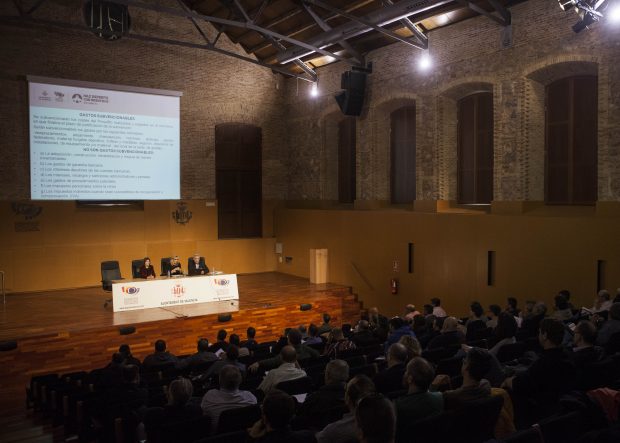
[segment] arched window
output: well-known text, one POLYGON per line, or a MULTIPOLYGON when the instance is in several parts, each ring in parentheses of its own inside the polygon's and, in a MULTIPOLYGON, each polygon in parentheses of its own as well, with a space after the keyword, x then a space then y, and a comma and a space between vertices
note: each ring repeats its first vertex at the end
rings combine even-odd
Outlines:
POLYGON ((546 128, 545 135, 545 202, 551 204, 594 204, 597 198, 597 76, 576 76, 556 80, 546 86, 545 95, 546 112, 545 117, 546 128))
POLYGON ((457 143, 458 169, 457 173, 458 185, 458 202, 462 204, 489 204, 493 198, 493 94, 489 92, 480 92, 465 97, 459 100, 457 105, 458 123, 458 138, 457 143))
POLYGON ((353 203, 356 197, 356 120, 352 117, 348 117, 339 122, 338 129, 338 199, 340 203, 353 203))
POLYGON ((416 190, 416 178, 415 174, 416 166, 416 112, 415 105, 402 107, 392 112, 390 116, 391 124, 390 140, 391 148, 391 172, 390 176, 391 186, 391 202, 395 204, 402 204, 411 203, 415 200, 416 190))

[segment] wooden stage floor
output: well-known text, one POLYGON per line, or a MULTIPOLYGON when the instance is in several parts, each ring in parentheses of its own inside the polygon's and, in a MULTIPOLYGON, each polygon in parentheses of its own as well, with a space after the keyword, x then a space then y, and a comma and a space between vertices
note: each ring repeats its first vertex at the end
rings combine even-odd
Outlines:
POLYGON ((114 313, 110 304, 107 308, 103 307, 105 301, 111 298, 111 293, 103 291, 100 286, 95 287, 28 293, 8 294, 6 304, 2 305, 0 321, 0 340, 17 340, 21 338, 60 332, 68 332, 113 326, 132 325, 149 322, 232 312, 251 309, 264 309, 294 303, 310 303, 314 300, 334 292, 349 291, 346 287, 333 284, 312 284, 306 279, 280 273, 271 272, 267 273, 238 275, 239 303, 232 306, 231 301, 196 304, 171 308, 158 308, 114 313))
POLYGON ((235 333, 245 340, 247 326, 256 327, 258 342, 277 339, 285 328, 313 323, 320 324, 323 312, 330 312, 333 324, 351 323, 359 319, 361 306, 348 287, 333 284, 315 285, 305 279, 279 273, 238 275, 238 283, 240 295, 238 310, 232 313, 232 320, 222 323, 218 321, 218 313, 231 312, 230 301, 222 305, 200 304, 171 309, 158 308, 132 312, 113 313, 111 307, 103 308, 104 301, 111 296, 100 288, 90 288, 8 295, 6 304, 2 306, 0 340, 17 340, 17 349, 0 353, 0 417, 10 410, 23 410, 25 388, 32 376, 50 373, 63 374, 76 371, 87 371, 105 366, 122 343, 130 344, 134 356, 140 359, 153 352, 154 342, 161 338, 165 339, 171 352, 177 355, 195 353, 197 339, 204 337, 214 342, 218 329, 225 329, 229 334, 235 333), (136 333, 121 336, 118 328, 123 325, 135 325, 136 333), (307 311, 300 311, 300 303, 310 303, 313 307, 307 311))

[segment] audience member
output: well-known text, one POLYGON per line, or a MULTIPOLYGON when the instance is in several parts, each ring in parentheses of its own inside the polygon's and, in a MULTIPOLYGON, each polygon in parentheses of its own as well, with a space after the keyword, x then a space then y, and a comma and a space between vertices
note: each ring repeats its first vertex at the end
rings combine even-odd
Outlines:
POLYGON ((368 320, 370 329, 381 342, 384 342, 387 337, 388 329, 388 318, 380 314, 377 307, 371 307, 368 311, 368 320))
POLYGON ((216 353, 221 350, 225 352, 227 351, 229 344, 226 340, 227 335, 227 331, 223 329, 220 329, 217 334, 217 338, 216 342, 212 344, 209 348, 210 353, 211 352, 216 353))
MULTIPOLYGON (((463 382, 460 388, 443 392, 444 404, 445 409, 458 409, 466 406, 470 402, 491 396, 491 386, 484 376, 490 371, 491 367, 492 356, 487 350, 479 348, 471 348, 467 354, 464 360, 461 371, 463 382)), ((450 377, 446 375, 438 375, 432 385, 434 391, 441 385, 450 383, 450 377)))
POLYGON ((303 343, 306 345, 316 345, 324 343, 322 339, 319 335, 319 330, 317 326, 315 324, 311 323, 308 328, 308 337, 303 343))
MULTIPOLYGON (((404 437, 406 430, 410 424, 423 418, 441 413, 444 408, 444 404, 443 395, 438 392, 429 392, 429 388, 435 376, 435 372, 433 366, 427 361, 420 357, 414 357, 407 365, 404 381, 408 389, 407 394, 396 399, 395 404, 397 419, 397 434, 404 437)), ((402 437, 398 440, 404 440, 402 437)))
MULTIPOLYGON (((431 340, 428 345, 428 349, 433 349, 450 346, 459 345, 465 342, 465 337, 458 329, 458 320, 453 317, 448 317, 443 320, 443 323, 440 335, 438 335, 431 340)), ((436 321, 441 319, 438 318, 436 321)))
POLYGON ((212 432, 216 432, 218 425, 220 416, 223 411, 243 407, 257 403, 257 399, 251 392, 238 389, 242 381, 242 373, 237 367, 228 365, 222 368, 219 373, 219 389, 212 389, 206 392, 200 405, 205 416, 209 416, 211 419, 212 432))
POLYGON ((612 302, 610 299, 610 295, 607 290, 603 289, 598 292, 594 305, 591 309, 591 313, 597 313, 607 311, 611 308, 612 302))
POLYGON ((466 340, 473 340, 477 339, 478 331, 486 330, 488 318, 484 314, 484 310, 482 306, 479 302, 475 301, 470 304, 470 316, 466 323, 466 340))
POLYGON ((126 361, 124 355, 119 352, 113 354, 110 363, 103 368, 98 379, 96 384, 98 388, 105 389, 119 386, 122 382, 122 377, 123 369, 126 365, 126 361))
POLYGON ((335 409, 340 408, 344 408, 345 404, 344 400, 346 383, 349 378, 349 367, 346 361, 336 359, 331 361, 326 365, 324 378, 325 384, 316 391, 308 395, 304 402, 300 405, 298 415, 302 418, 305 425, 318 430, 323 429, 329 422, 330 418, 330 413, 335 409))
POLYGON ((238 335, 236 334, 231 334, 229 338, 229 345, 233 345, 237 347, 239 352, 239 357, 245 357, 250 355, 250 350, 246 347, 241 347, 240 343, 240 339, 238 335))
MULTIPOLYGON (((526 413, 531 413, 544 416, 554 410, 560 395, 571 390, 575 383, 576 374, 574 365, 569 356, 561 346, 564 336, 565 328, 561 321, 550 318, 545 318, 540 323, 539 342, 543 350, 541 356, 524 372, 505 380, 504 385, 513 391, 513 398, 518 409, 526 413), (537 406, 536 411, 526 405, 532 405, 532 401, 537 406)), ((538 417, 530 416, 528 422, 538 417)))
POLYGON ((425 304, 423 307, 423 315, 426 317, 433 315, 433 305, 431 304, 425 304))
POLYGON ((339 358, 339 356, 347 351, 352 350, 357 348, 354 342, 345 338, 340 328, 333 328, 329 334, 324 352, 324 354, 332 358, 339 358))
POLYGON ((415 305, 411 304, 407 304, 405 308, 405 314, 404 318, 407 322, 411 323, 412 322, 414 317, 421 315, 421 313, 416 309, 415 305))
POLYGON ((122 382, 119 386, 113 387, 104 391, 104 396, 105 406, 104 410, 98 411, 104 418, 121 417, 123 420, 123 429, 128 432, 127 435, 132 435, 135 431, 139 423, 143 422, 147 411, 148 394, 148 390, 140 386, 140 379, 139 368, 134 365, 129 365, 122 368, 122 382))
POLYGON ((151 371, 156 370, 164 366, 175 366, 178 361, 177 357, 172 354, 166 350, 166 342, 160 339, 155 342, 155 352, 145 357, 143 363, 143 367, 144 371, 151 371))
POLYGON ((527 337, 536 337, 538 334, 540 322, 544 319, 547 311, 546 305, 542 301, 535 304, 532 312, 532 316, 523 319, 521 329, 527 337))
POLYGON ((422 349, 420 343, 416 337, 409 335, 405 335, 400 338, 398 343, 404 345, 407 350, 407 361, 408 361, 415 357, 419 357, 422 353, 422 349))
POLYGON ((201 407, 190 402, 193 392, 193 386, 190 380, 183 378, 179 378, 172 381, 169 386, 167 392, 167 404, 162 408, 149 408, 145 414, 144 423, 148 440, 156 442, 160 441, 159 434, 161 427, 167 424, 171 423, 200 418, 203 415, 201 407))
POLYGON ((323 319, 323 323, 318 329, 318 335, 322 335, 323 334, 328 333, 332 330, 332 326, 330 325, 331 317, 328 313, 323 313, 322 317, 323 319))
POLYGON ((247 348, 251 351, 249 352, 254 352, 254 351, 258 345, 258 343, 255 338, 256 334, 256 329, 253 327, 248 327, 246 332, 247 338, 247 340, 241 342, 241 346, 247 348))
MULTIPOLYGON (((296 358, 302 360, 312 358, 316 358, 320 356, 319 352, 312 348, 301 343, 301 335, 297 329, 289 329, 287 335, 287 346, 292 346, 296 352, 296 358)), ((248 368, 252 371, 256 371, 259 367, 263 369, 268 370, 279 367, 282 362, 281 353, 281 349, 280 352, 277 356, 254 363, 248 368)))
POLYGON ((379 341, 375 335, 370 331, 370 326, 368 321, 363 319, 359 321, 351 338, 351 342, 352 340, 358 348, 363 347, 374 345, 379 343, 379 341))
POLYGON ((507 303, 505 311, 516 317, 519 315, 520 311, 517 306, 518 304, 517 299, 514 297, 508 297, 507 299, 507 303))
POLYGON ((384 344, 386 352, 390 345, 398 342, 402 336, 415 336, 409 324, 405 322, 402 318, 398 317, 394 317, 389 320, 389 334, 384 344))
POLYGON ((381 395, 374 394, 364 397, 360 400, 355 413, 357 426, 359 430, 360 438, 360 443, 393 443, 395 438, 396 418, 393 405, 389 400, 381 395))
POLYGON ((441 300, 438 298, 432 298, 431 301, 431 305, 433 306, 433 310, 432 314, 436 316, 437 317, 447 317, 447 313, 446 312, 441 306, 441 300))
POLYGON ((493 304, 489 306, 489 309, 487 313, 489 319, 487 322, 487 327, 494 329, 497 325, 498 321, 498 318, 501 312, 501 308, 498 304, 493 304))
POLYGON ((572 359, 578 372, 585 366, 600 360, 603 354, 603 349, 600 347, 595 345, 597 337, 597 330, 595 325, 590 321, 582 320, 575 326, 573 340, 572 359))
POLYGON ((197 418, 203 415, 201 407, 190 402, 193 392, 193 386, 190 380, 186 378, 178 378, 171 381, 166 394, 168 402, 163 408, 162 414, 157 417, 158 424, 161 425, 162 421, 167 422, 179 421, 193 418, 197 418))
POLYGON ((406 364, 408 356, 407 350, 403 344, 395 343, 390 346, 387 353, 387 368, 376 375, 373 380, 377 391, 385 394, 396 391, 402 390, 406 387, 403 384, 403 378, 406 368, 406 364))
POLYGON ((357 375, 347 383, 345 395, 345 402, 349 412, 344 414, 341 419, 328 425, 321 431, 316 434, 317 443, 350 443, 358 440, 358 430, 355 418, 355 410, 357 405, 362 398, 375 393, 375 387, 370 378, 364 375, 357 375))
POLYGON ((207 339, 202 338, 197 341, 197 352, 190 356, 179 361, 177 365, 179 369, 188 369, 192 370, 197 368, 207 363, 217 361, 218 357, 213 353, 209 351, 209 343, 207 339))
POLYGON ((135 365, 139 367, 140 368, 141 367, 141 363, 138 359, 133 356, 129 345, 127 344, 120 344, 118 352, 123 355, 125 361, 124 364, 127 365, 135 365))
POLYGON ((572 310, 570 308, 568 302, 563 295, 559 294, 554 297, 555 308, 554 311, 551 315, 551 317, 561 321, 565 321, 570 320, 573 316, 572 310))
POLYGON ((311 443, 317 441, 313 433, 309 431, 291 431, 290 424, 295 412, 295 401, 290 395, 278 390, 274 390, 267 395, 262 404, 262 417, 249 431, 249 436, 256 441, 262 443, 311 443))
POLYGON ((494 332, 494 346, 489 351, 492 355, 497 356, 499 351, 504 345, 516 343, 516 335, 518 328, 515 317, 505 311, 499 314, 497 326, 494 332))
POLYGON ((239 355, 239 351, 236 345, 229 345, 228 349, 225 353, 221 355, 222 359, 217 361, 211 365, 205 374, 204 378, 208 379, 214 376, 218 376, 220 371, 227 366, 233 366, 238 368, 243 375, 245 375, 246 368, 245 364, 238 362, 239 355))
POLYGON ((275 389, 278 383, 299 378, 306 376, 306 372, 304 370, 300 369, 297 363, 297 354, 294 347, 290 345, 286 345, 280 352, 281 365, 274 369, 269 370, 269 371, 259 386, 258 389, 262 390, 266 394, 275 389))
POLYGON ((611 337, 616 333, 620 332, 620 303, 613 303, 609 310, 609 319, 603 323, 598 333, 596 344, 603 347, 607 346, 611 337))
POLYGON ((563 296, 566 301, 568 305, 569 309, 574 310, 574 308, 571 302, 570 301, 571 295, 570 291, 566 289, 563 289, 559 291, 558 294, 559 295, 563 296))

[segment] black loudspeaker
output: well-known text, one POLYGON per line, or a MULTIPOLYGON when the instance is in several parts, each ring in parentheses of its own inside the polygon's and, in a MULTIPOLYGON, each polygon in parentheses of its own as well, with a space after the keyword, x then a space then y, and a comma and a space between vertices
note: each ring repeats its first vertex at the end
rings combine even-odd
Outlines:
POLYGON ((300 311, 307 311, 312 309, 312 305, 308 303, 305 303, 300 305, 300 311))
POLYGON ((119 331, 120 335, 128 335, 132 334, 136 332, 136 330, 135 326, 125 326, 120 328, 119 327, 119 331))
POLYGON ((232 319, 232 315, 230 314, 220 314, 218 317, 218 322, 227 322, 231 320, 232 319))
POLYGON ((341 88, 345 90, 334 97, 335 98, 343 114, 353 116, 360 116, 362 109, 365 95, 366 73, 358 71, 345 71, 341 77, 341 88))
POLYGON ((13 350, 17 348, 17 342, 13 340, 9 341, 1 341, 0 344, 0 351, 4 352, 5 351, 9 351, 13 350))

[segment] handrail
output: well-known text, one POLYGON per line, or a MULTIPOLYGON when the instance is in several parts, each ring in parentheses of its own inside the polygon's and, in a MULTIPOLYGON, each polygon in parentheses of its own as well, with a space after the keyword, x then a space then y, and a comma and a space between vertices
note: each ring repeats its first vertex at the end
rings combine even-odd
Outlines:
POLYGON ((371 283, 369 281, 362 273, 355 263, 351 261, 352 262, 350 262, 353 268, 357 273, 364 283, 374 292, 375 292, 375 290, 371 283))

